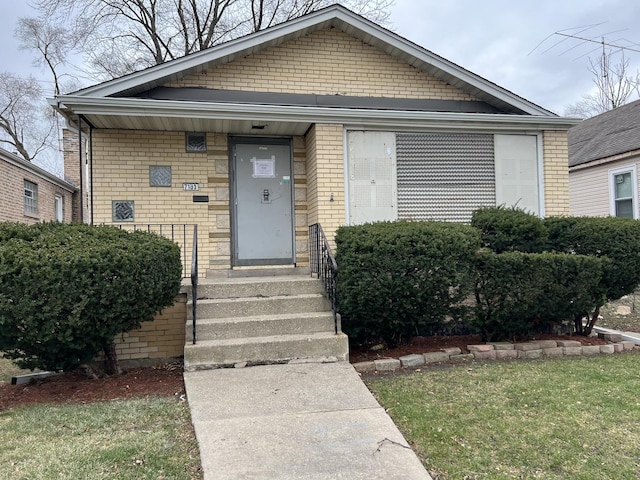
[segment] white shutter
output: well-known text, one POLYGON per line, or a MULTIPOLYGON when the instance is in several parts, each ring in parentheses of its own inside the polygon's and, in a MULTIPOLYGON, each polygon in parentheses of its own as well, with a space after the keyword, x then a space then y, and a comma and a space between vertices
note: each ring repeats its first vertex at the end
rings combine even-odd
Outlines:
POLYGON ((396 211, 396 173, 395 150, 395 134, 387 132, 348 131, 349 220, 349 224, 353 225, 380 221, 395 220, 397 215, 396 211))
POLYGON ((495 165, 496 205, 515 206, 536 215, 540 215, 540 196, 538 166, 537 137, 532 135, 495 135, 495 165))

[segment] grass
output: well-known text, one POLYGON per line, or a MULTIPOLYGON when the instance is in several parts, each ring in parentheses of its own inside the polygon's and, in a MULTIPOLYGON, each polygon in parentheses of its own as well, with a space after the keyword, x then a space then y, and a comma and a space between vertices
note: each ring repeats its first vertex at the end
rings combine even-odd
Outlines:
POLYGON ((369 387, 397 424, 435 479, 640 479, 640 357, 637 352, 599 357, 522 362, 500 362, 458 366, 447 369, 427 369, 410 374, 367 379, 369 387))
POLYGON ((198 449, 191 427, 188 404, 172 398, 151 398, 84 404, 53 404, 23 407, 0 412, 0 479, 58 480, 139 479, 167 480, 172 479, 201 479, 198 449))

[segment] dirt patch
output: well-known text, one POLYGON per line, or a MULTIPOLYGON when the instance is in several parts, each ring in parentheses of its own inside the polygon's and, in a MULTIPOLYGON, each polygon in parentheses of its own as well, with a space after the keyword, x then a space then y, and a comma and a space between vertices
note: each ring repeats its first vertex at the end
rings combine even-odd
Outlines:
POLYGON ((153 396, 179 396, 184 395, 183 370, 181 363, 171 363, 152 368, 139 368, 131 369, 119 376, 96 379, 90 379, 83 373, 67 373, 50 376, 43 379, 35 380, 23 385, 16 385, 0 382, 0 410, 25 405, 43 403, 63 403, 67 402, 82 403, 153 396))
MULTIPOLYGON (((349 358, 351 363, 356 363, 386 358, 398 358, 405 355, 414 354, 421 354, 429 352, 437 352, 444 348, 459 348, 464 353, 468 353, 467 345, 477 345, 483 343, 479 335, 464 335, 462 336, 445 336, 413 337, 408 343, 392 348, 375 349, 377 346, 350 346, 350 353, 349 358)), ((583 346, 608 344, 607 342, 596 337, 589 337, 562 335, 540 335, 535 338, 541 340, 575 340, 580 341, 583 346)))

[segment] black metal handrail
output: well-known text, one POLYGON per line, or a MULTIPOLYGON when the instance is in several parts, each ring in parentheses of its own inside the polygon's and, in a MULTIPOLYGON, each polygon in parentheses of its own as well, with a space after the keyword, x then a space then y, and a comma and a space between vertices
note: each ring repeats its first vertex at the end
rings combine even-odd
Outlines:
POLYGON ((198 244, 197 225, 194 225, 193 234, 192 254, 191 263, 191 271, 190 271, 192 291, 192 343, 196 345, 196 331, 197 309, 197 300, 198 296, 197 292, 198 282, 198 244))
POLYGON ((335 333, 339 333, 337 306, 337 297, 336 278, 338 269, 337 264, 329 243, 320 224, 316 223, 309 227, 310 257, 310 269, 312 274, 316 274, 321 281, 325 292, 330 302, 333 314, 335 333))
POLYGON ((190 278, 189 262, 188 235, 190 227, 194 227, 194 236, 196 233, 197 225, 193 224, 125 224, 116 225, 121 229, 126 230, 153 232, 171 240, 180 246, 181 253, 182 273, 182 278, 190 278))

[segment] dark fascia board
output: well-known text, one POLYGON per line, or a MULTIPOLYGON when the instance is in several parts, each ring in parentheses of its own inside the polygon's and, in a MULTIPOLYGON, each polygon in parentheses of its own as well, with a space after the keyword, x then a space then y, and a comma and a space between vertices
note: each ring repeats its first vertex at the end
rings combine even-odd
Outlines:
POLYGON ((61 188, 72 193, 76 192, 77 188, 72 184, 35 165, 31 162, 24 159, 4 149, 0 148, 0 161, 3 161, 13 165, 41 178, 55 184, 61 188))
POLYGON ((501 110, 507 110, 510 106, 514 113, 547 116, 557 115, 445 59, 370 21, 339 5, 334 5, 252 34, 210 48, 187 56, 75 92, 73 95, 98 97, 119 96, 130 96, 163 85, 170 81, 204 70, 209 66, 227 62, 231 60, 315 31, 333 26, 353 35, 359 36, 365 41, 376 46, 391 55, 396 51, 405 53, 412 58, 410 64, 419 69, 437 71, 443 80, 460 80, 468 90, 488 103, 499 105, 501 110))
POLYGON ((142 98, 160 100, 223 103, 302 106, 319 107, 354 108, 382 110, 451 112, 470 113, 505 113, 486 103, 475 101, 393 98, 383 97, 363 97, 339 95, 320 95, 238 91, 201 88, 183 88, 159 87, 140 94, 136 98, 142 98))

